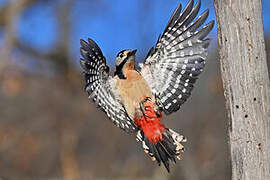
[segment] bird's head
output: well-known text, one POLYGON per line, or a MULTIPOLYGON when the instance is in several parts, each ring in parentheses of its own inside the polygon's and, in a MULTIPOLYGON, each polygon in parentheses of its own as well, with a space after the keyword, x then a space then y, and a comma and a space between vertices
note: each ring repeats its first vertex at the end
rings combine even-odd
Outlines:
POLYGON ((130 64, 130 65, 134 65, 135 61, 135 55, 137 50, 124 50, 120 51, 117 55, 116 60, 116 69, 121 70, 122 70, 123 67, 130 64))
POLYGON ((134 69, 135 59, 135 55, 137 50, 136 49, 134 50, 124 50, 119 52, 116 57, 116 70, 114 74, 114 75, 118 75, 118 77, 122 79, 125 78, 125 73, 124 71, 128 69, 134 69))
POLYGON ((125 71, 130 69, 134 69, 135 59, 135 55, 137 50, 136 49, 134 50, 123 50, 118 53, 116 59, 116 70, 114 74, 117 75, 118 75, 118 77, 122 79, 125 78, 125 71))

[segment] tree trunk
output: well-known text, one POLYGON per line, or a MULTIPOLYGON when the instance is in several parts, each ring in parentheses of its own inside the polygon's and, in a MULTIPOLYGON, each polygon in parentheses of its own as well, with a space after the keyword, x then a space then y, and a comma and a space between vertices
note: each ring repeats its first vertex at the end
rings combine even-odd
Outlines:
POLYGON ((218 31, 219 52, 224 91, 229 119, 229 127, 228 129, 232 168, 232 180, 246 179, 251 180, 270 180, 270 157, 269 153, 270 149, 270 89, 268 71, 267 67, 263 27, 262 20, 262 13, 261 0, 214 0, 217 19, 218 31))

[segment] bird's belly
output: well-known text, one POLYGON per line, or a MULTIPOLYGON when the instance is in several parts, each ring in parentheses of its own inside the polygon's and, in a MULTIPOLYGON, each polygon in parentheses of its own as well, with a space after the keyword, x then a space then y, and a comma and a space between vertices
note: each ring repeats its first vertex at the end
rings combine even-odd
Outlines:
POLYGON ((152 95, 152 94, 148 85, 143 78, 138 80, 134 79, 132 81, 124 80, 120 83, 119 84, 117 88, 120 95, 121 100, 128 114, 132 120, 135 116, 137 110, 138 112, 140 102, 141 102, 147 97, 153 98, 152 95))

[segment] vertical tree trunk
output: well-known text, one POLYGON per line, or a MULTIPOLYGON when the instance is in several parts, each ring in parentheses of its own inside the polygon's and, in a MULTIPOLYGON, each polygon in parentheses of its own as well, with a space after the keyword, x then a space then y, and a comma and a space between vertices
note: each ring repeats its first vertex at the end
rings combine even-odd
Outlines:
POLYGON ((224 91, 229 118, 229 140, 232 168, 232 180, 246 179, 251 180, 270 180, 270 91, 268 71, 267 67, 262 18, 262 13, 261 0, 214 0, 217 19, 218 31, 219 52, 224 91))

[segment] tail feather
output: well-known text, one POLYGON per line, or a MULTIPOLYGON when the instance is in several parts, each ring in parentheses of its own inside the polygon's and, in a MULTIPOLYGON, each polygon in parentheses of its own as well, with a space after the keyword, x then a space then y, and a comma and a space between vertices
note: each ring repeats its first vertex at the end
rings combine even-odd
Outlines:
POLYGON ((137 140, 141 142, 144 150, 146 154, 147 154, 151 157, 152 161, 157 161, 160 166, 162 162, 169 173, 170 169, 169 165, 170 161, 176 162, 176 158, 180 160, 182 156, 180 153, 184 151, 184 147, 181 143, 186 141, 185 137, 179 134, 172 130, 165 127, 162 123, 160 119, 161 117, 156 113, 155 108, 155 102, 151 101, 151 99, 147 98, 142 102, 144 107, 144 116, 136 116, 134 120, 136 124, 140 129, 137 134, 137 140))
POLYGON ((170 145, 172 144, 168 143, 166 138, 165 138, 164 137, 166 136, 162 137, 164 138, 163 143, 162 141, 162 143, 158 142, 164 147, 165 151, 169 154, 171 161, 172 159, 174 163, 176 163, 175 154, 175 152, 173 150, 174 147, 170 145))
POLYGON ((152 160, 153 161, 157 161, 158 165, 162 164, 161 163, 161 161, 169 173, 170 171, 170 167, 169 165, 170 161, 176 163, 176 158, 180 160, 182 157, 181 153, 185 150, 183 145, 180 143, 185 142, 186 142, 186 138, 184 136, 180 135, 174 131, 166 128, 166 129, 167 130, 162 133, 162 142, 160 139, 156 144, 153 142, 149 141, 149 140, 146 136, 142 130, 138 131, 137 136, 137 140, 142 142, 143 150, 144 148, 145 153, 149 155, 152 160))
POLYGON ((166 150, 162 145, 160 141, 159 141, 156 146, 159 154, 163 163, 166 168, 168 172, 170 172, 169 165, 169 159, 171 159, 171 157, 166 151, 166 150))

